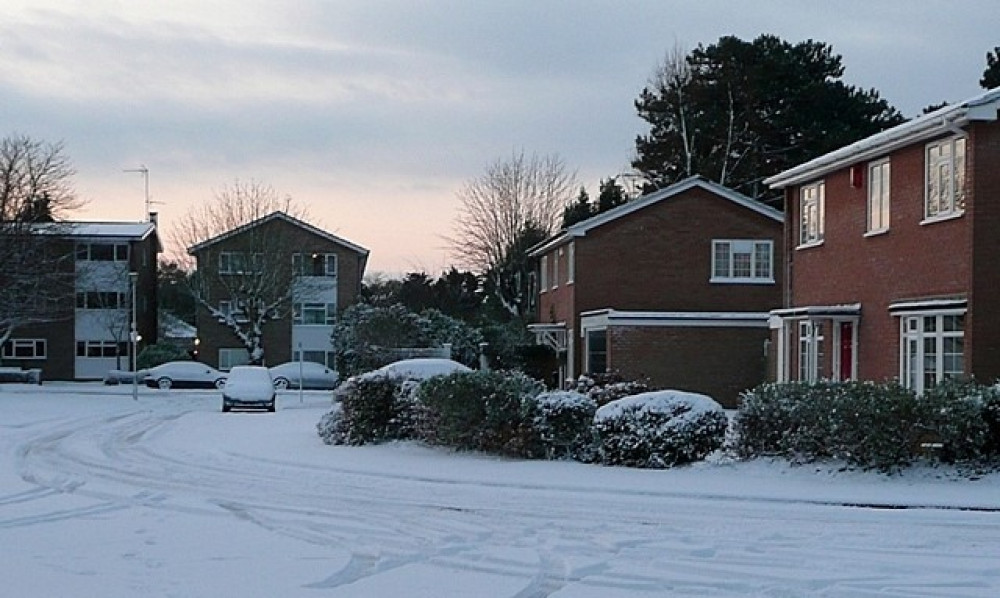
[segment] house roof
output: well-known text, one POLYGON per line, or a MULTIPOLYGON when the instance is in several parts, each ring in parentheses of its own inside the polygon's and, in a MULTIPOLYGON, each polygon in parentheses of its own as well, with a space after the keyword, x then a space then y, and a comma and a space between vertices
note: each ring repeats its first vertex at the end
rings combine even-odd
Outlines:
MULTIPOLYGON (((34 225, 38 231, 63 237, 76 238, 99 238, 110 239, 143 240, 156 233, 156 223, 152 221, 138 222, 99 222, 77 221, 61 221, 50 223, 41 223, 34 225)), ((162 245, 157 235, 157 250, 162 252, 162 245)))
POLYGON ((957 104, 941 108, 816 158, 764 180, 772 188, 779 189, 816 179, 830 172, 884 155, 896 149, 951 132, 960 133, 962 127, 973 121, 990 121, 997 120, 1000 107, 1000 88, 994 88, 957 104))
POLYGON ((250 229, 274 220, 282 220, 331 242, 335 243, 364 256, 369 255, 369 250, 316 227, 306 222, 280 211, 276 211, 258 219, 230 230, 187 248, 187 252, 192 255, 208 247, 242 233, 250 229))
POLYGON ((667 187, 652 192, 568 227, 556 235, 529 249, 529 255, 538 256, 552 248, 563 244, 575 237, 583 237, 591 230, 649 206, 678 195, 694 188, 700 188, 778 222, 784 222, 782 212, 726 187, 713 182, 701 176, 692 176, 667 187))

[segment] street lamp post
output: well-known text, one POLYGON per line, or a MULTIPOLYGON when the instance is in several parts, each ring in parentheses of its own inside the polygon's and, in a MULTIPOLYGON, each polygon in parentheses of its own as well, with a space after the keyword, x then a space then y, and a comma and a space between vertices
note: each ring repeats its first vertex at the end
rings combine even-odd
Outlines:
POLYGON ((133 400, 138 401, 137 360, 137 345, 139 337, 137 329, 136 296, 138 272, 129 272, 129 277, 131 288, 131 330, 130 334, 131 350, 132 380, 132 390, 133 400))

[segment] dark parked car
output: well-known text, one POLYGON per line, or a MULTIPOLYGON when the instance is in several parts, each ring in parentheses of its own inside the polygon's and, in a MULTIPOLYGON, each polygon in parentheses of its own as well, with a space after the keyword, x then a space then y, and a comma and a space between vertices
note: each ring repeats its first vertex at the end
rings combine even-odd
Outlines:
POLYGON ((226 374, 203 363, 192 361, 172 361, 149 369, 145 382, 147 386, 164 390, 174 388, 222 388, 226 382, 226 374))

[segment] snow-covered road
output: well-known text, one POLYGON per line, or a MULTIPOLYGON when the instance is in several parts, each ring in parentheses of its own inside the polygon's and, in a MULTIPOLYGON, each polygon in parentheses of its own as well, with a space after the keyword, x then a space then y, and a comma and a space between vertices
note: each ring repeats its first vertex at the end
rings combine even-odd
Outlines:
POLYGON ((315 434, 314 424, 329 406, 327 394, 283 395, 276 414, 221 414, 216 393, 143 390, 136 404, 126 388, 68 385, 0 386, 0 589, 8 596, 343 596, 512 597, 737 596, 948 597, 1000 595, 1000 512, 1000 476, 961 482, 922 473, 893 478, 865 474, 820 472, 765 463, 714 463, 673 471, 638 471, 564 463, 524 462, 440 451, 407 444, 372 447, 326 447, 315 434), (922 508, 898 509, 844 507, 848 503, 875 505, 908 504, 922 508))

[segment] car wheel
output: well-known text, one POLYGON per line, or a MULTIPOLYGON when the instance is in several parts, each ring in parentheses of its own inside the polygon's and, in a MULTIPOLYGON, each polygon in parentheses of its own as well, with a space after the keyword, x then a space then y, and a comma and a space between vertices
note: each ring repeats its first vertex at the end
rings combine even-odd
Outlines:
POLYGON ((222 405, 222 412, 226 413, 231 411, 231 407, 228 403, 224 401, 222 405))
POLYGON ((287 390, 290 385, 289 381, 285 378, 278 378, 274 380, 274 386, 276 390, 287 390))
POLYGON ((172 379, 164 377, 157 380, 157 387, 162 390, 169 390, 172 386, 172 379))
POLYGON ((225 385, 225 380, 224 378, 220 378, 216 380, 215 379, 214 384, 215 388, 221 390, 225 385))
POLYGON ((268 406, 268 411, 273 413, 274 412, 276 411, 276 404, 273 400, 268 406))

